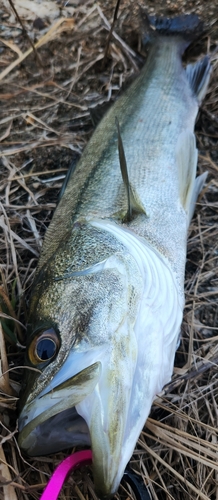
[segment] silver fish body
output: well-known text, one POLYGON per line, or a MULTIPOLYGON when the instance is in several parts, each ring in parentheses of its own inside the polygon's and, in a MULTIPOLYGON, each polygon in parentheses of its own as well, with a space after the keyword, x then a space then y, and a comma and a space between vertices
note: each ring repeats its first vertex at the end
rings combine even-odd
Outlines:
POLYGON ((93 471, 96 489, 101 497, 108 496, 116 492, 126 465, 132 454, 136 441, 147 418, 154 398, 171 377, 184 306, 184 273, 186 254, 187 230, 197 196, 206 177, 196 178, 197 153, 193 131, 200 101, 207 87, 210 69, 206 59, 194 66, 183 68, 181 55, 184 43, 181 37, 160 37, 155 40, 147 61, 140 75, 102 120, 89 142, 58 206, 47 232, 34 283, 28 327, 27 363, 40 369, 40 373, 31 372, 24 392, 20 420, 20 446, 31 455, 47 453, 75 444, 91 444, 93 452, 93 471), (126 189, 120 172, 117 139, 116 118, 119 123, 126 160, 133 204, 137 209, 129 222, 124 222, 128 208, 126 189), (40 363, 35 352, 42 345, 51 346, 49 353, 43 352, 40 363), (51 344, 42 344, 44 339, 51 344))

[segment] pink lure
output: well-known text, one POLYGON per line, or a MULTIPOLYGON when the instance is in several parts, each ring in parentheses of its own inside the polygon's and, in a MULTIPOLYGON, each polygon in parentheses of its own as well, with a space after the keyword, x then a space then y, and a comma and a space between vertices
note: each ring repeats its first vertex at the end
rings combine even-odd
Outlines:
POLYGON ((55 500, 57 499, 62 487, 70 472, 76 468, 82 465, 87 464, 92 462, 92 454, 91 450, 83 450, 85 451, 80 451, 73 454, 68 457, 60 463, 54 472, 47 485, 40 499, 41 500, 55 500))

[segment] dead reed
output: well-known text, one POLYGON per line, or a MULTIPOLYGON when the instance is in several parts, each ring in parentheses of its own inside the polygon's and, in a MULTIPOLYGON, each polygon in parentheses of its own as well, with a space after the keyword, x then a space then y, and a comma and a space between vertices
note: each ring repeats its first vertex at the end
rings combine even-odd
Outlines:
MULTIPOLYGON (((33 8, 37 1, 27 2, 24 9, 18 0, 14 2, 27 32, 27 38, 8 2, 4 0, 0 8, 2 28, 0 42, 0 98, 1 104, 0 127, 0 268, 1 272, 0 303, 1 324, 0 329, 0 396, 1 430, 0 463, 0 500, 19 500, 38 499, 42 490, 54 468, 64 456, 64 453, 31 459, 22 456, 17 444, 16 406, 22 374, 23 349, 29 292, 44 234, 52 215, 60 188, 70 162, 80 155, 93 130, 89 109, 117 97, 124 83, 138 73, 146 54, 140 35, 140 23, 135 15, 135 3, 126 0, 122 2, 105 61, 104 56, 107 37, 113 18, 114 2, 74 1, 66 4, 50 0, 37 4, 37 17, 33 8), (36 59, 32 44, 39 54, 36 59)), ((208 51, 214 67, 209 91, 201 109, 196 127, 199 152, 199 173, 208 170, 208 182, 199 199, 189 233, 186 278, 186 299, 181 344, 177 352, 173 379, 154 403, 151 414, 137 444, 131 462, 133 469, 139 473, 149 488, 153 499, 200 500, 218 500, 218 389, 217 385, 218 343, 218 148, 218 89, 217 85, 218 67, 218 9, 213 2, 207 1, 207 9, 202 10, 203 2, 167 2, 167 12, 156 2, 147 1, 148 12, 170 14, 197 9, 210 24, 209 32, 194 50, 199 55, 208 51)), ((60 498, 96 499, 90 469, 84 469, 72 475, 62 492, 60 498)), ((119 488, 117 498, 134 498, 132 492, 124 485, 119 488)))

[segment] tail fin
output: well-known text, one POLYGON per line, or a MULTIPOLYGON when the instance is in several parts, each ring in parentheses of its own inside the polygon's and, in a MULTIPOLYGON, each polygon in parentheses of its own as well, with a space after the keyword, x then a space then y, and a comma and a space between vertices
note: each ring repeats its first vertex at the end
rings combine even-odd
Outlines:
POLYGON ((142 31, 145 31, 144 43, 148 42, 150 38, 155 38, 155 36, 163 35, 166 36, 176 36, 183 40, 183 44, 181 46, 182 52, 195 40, 201 36, 205 33, 203 21, 200 20, 196 14, 182 15, 175 17, 171 18, 151 16, 148 16, 144 9, 141 8, 141 21, 142 31))
MULTIPOLYGON (((148 16, 144 13, 146 18, 147 26, 150 22, 150 29, 153 28, 153 36, 161 34, 167 36, 179 36, 184 41, 183 47, 184 49, 184 43, 186 47, 194 40, 205 33, 203 22, 194 14, 177 16, 179 17, 169 18, 152 16, 148 16)), ((208 56, 205 56, 204 58, 195 64, 188 64, 186 68, 186 72, 190 85, 200 104, 205 95, 209 81, 211 69, 210 60, 208 56)))
POLYGON ((180 35, 185 36, 186 39, 191 41, 197 35, 203 31, 203 23, 196 14, 191 14, 187 15, 183 15, 172 18, 159 17, 153 16, 147 16, 151 27, 159 33, 172 36, 173 35, 180 35))

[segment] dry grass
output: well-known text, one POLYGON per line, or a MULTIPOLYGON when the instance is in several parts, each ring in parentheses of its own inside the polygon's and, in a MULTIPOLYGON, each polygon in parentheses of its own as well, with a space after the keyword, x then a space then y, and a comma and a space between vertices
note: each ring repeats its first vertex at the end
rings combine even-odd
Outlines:
MULTIPOLYGON (((81 153, 93 130, 88 109, 117 96, 124 82, 139 71, 144 56, 132 2, 123 1, 109 49, 109 56, 104 67, 102 64, 107 35, 113 16, 113 2, 75 1, 60 10, 55 1, 50 1, 50 11, 33 25, 35 14, 21 12, 27 32, 37 48, 39 58, 36 62, 33 50, 5 0, 2 4, 2 33, 0 41, 0 98, 1 102, 0 139, 1 182, 0 189, 0 260, 1 277, 0 298, 1 314, 0 345, 1 355, 0 390, 1 433, 0 462, 1 500, 25 500, 38 498, 53 469, 63 457, 64 453, 27 460, 21 456, 16 440, 16 405, 22 373, 21 368, 26 319, 26 304, 44 234, 56 204, 58 193, 70 162, 81 153)), ((208 36, 196 50, 211 53, 214 69, 209 92, 201 110, 196 128, 199 151, 199 172, 208 171, 208 183, 201 196, 190 228, 186 277, 186 300, 181 344, 176 357, 175 370, 172 382, 168 385, 153 406, 151 414, 137 444, 131 463, 133 468, 142 476, 154 499, 203 499, 218 500, 218 403, 217 399, 218 329, 217 295, 218 291, 218 151, 218 107, 217 94, 218 56, 216 51, 218 14, 214 9, 214 2, 208 1, 205 14, 213 25, 208 36)), ((60 498, 95 499, 90 469, 75 472, 62 492, 60 498)), ((167 14, 189 7, 192 2, 181 1, 168 8, 167 14)), ((132 498, 131 492, 121 485, 118 497, 132 498)), ((148 6, 161 11, 157 3, 148 1, 148 6)), ((204 4, 199 1, 198 10, 204 4)))

